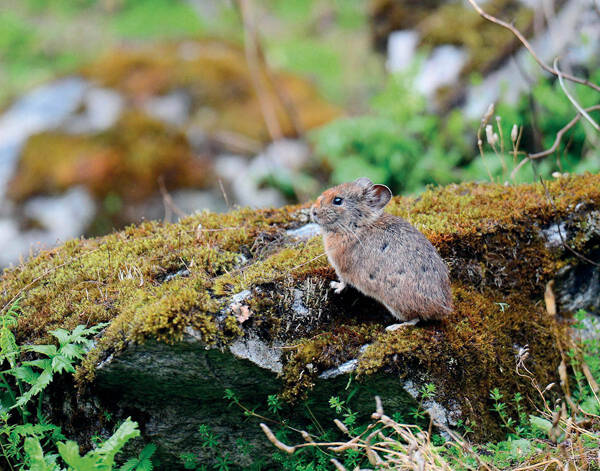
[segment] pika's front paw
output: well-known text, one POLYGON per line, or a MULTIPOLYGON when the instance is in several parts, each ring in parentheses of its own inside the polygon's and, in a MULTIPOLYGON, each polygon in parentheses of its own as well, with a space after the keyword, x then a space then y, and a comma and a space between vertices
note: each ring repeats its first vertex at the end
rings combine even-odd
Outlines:
POLYGON ((330 284, 330 287, 335 290, 333 291, 337 294, 340 294, 345 287, 346 287, 346 283, 343 281, 338 282, 334 281, 333 280, 330 284))

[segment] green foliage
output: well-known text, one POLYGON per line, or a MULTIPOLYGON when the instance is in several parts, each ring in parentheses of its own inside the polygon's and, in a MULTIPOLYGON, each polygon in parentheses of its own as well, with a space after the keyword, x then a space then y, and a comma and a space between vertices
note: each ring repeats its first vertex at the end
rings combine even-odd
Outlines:
MULTIPOLYGON (((482 143, 482 155, 477 155, 475 135, 479 122, 467 122, 457 109, 443 118, 428 110, 425 99, 415 90, 413 73, 391 76, 384 90, 373 98, 370 113, 359 117, 341 118, 318 129, 311 134, 316 154, 331 168, 331 184, 337 184, 363 176, 389 185, 395 193, 419 193, 428 184, 445 184, 462 180, 491 180, 502 183, 511 181, 511 172, 527 153, 539 152, 551 147, 557 134, 575 115, 575 110, 556 82, 543 81, 534 87, 531 97, 523 97, 515 107, 500 103, 490 118, 491 132, 497 134, 498 141, 492 144, 486 139, 485 126, 480 132, 482 143), (514 125, 521 129, 521 139, 513 141, 510 134, 514 125)), ((524 166, 515 175, 514 182, 535 182, 540 174, 547 178, 555 171, 572 173, 595 172, 600 171, 600 151, 595 131, 583 119, 566 136, 555 155, 524 166)), ((578 100, 585 107, 597 104, 597 92, 585 87, 578 87, 578 100)), ((600 70, 591 77, 592 82, 600 82, 600 70)))
MULTIPOLYGON (((82 457, 79 452, 79 445, 72 441, 67 441, 58 426, 48 423, 42 412, 43 392, 58 374, 75 373, 75 366, 93 345, 91 338, 108 324, 104 323, 88 328, 80 324, 71 332, 64 329, 57 329, 50 332, 59 345, 18 345, 12 330, 16 327, 20 311, 18 298, 13 303, 5 308, 6 312, 0 315, 0 390, 0 449, 2 456, 11 466, 32 471, 77 471, 100 470, 109 471, 115 469, 115 457, 129 440, 139 436, 138 424, 129 418, 107 440, 98 442, 95 448, 82 457), (37 358, 24 361, 20 359, 25 353, 29 359, 33 353, 37 358), (33 413, 33 398, 38 397, 37 404, 33 413), (58 453, 43 451, 56 448, 58 453), (61 467, 60 460, 68 467, 61 467)), ((119 470, 124 471, 150 471, 154 468, 150 459, 155 450, 154 445, 147 445, 138 458, 129 459, 119 470)))
POLYGON ((421 191, 429 184, 441 184, 457 181, 461 175, 457 170, 465 152, 465 125, 458 112, 450 114, 446 121, 427 111, 425 100, 411 86, 410 76, 399 75, 390 77, 385 90, 372 100, 373 113, 365 116, 339 119, 318 129, 311 134, 316 154, 332 168, 331 183, 336 184, 352 180, 360 176, 366 176, 375 181, 387 184, 396 193, 411 193, 421 191))
MULTIPOLYGON (((122 449, 129 440, 140 435, 137 423, 127 418, 114 433, 104 443, 82 456, 79 451, 79 446, 75 441, 57 442, 58 454, 67 466, 65 469, 57 464, 57 457, 54 453, 45 457, 41 444, 37 438, 27 438, 25 442, 25 449, 29 466, 29 471, 110 471, 115 469, 115 457, 122 449)), ((118 469, 122 471, 151 471, 153 468, 150 458, 155 449, 152 444, 144 448, 137 459, 131 459, 118 469)))
POLYGON ((127 0, 118 11, 110 25, 118 37, 129 38, 167 38, 191 36, 204 32, 206 28, 190 3, 179 0, 127 0))

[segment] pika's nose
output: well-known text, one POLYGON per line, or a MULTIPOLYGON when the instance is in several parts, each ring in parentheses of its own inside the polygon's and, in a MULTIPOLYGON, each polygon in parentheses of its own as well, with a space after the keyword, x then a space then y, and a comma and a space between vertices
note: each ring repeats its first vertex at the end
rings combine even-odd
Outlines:
POLYGON ((312 206, 310 211, 311 219, 314 222, 316 222, 316 211, 314 206, 312 206))

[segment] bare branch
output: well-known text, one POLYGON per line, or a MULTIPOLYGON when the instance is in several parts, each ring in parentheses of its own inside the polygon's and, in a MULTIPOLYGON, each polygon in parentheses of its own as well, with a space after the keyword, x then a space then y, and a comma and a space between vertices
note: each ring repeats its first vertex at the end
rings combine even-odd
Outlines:
MULTIPOLYGON (((497 18, 486 12, 477 4, 475 0, 467 0, 473 7, 479 15, 486 19, 507 29, 513 33, 530 53, 541 68, 550 73, 558 76, 557 72, 542 61, 535 52, 530 44, 524 36, 517 28, 510 24, 497 18)), ((569 74, 563 74, 564 78, 573 82, 585 85, 599 92, 600 92, 600 86, 589 81, 569 74)))
MULTIPOLYGON (((569 130, 581 119, 582 115, 578 113, 573 119, 557 132, 555 140, 552 146, 548 149, 537 153, 529 154, 515 167, 511 173, 511 179, 513 179, 518 171, 529 161, 542 158, 552 154, 557 150, 565 133, 569 130)), ((595 105, 584 109, 587 112, 596 111, 600 110, 600 105, 595 105)))
POLYGON ((563 91, 569 100, 581 115, 589 121, 596 130, 600 132, 600 127, 589 115, 570 93, 567 89, 564 83, 563 76, 564 74, 559 70, 558 65, 558 58, 555 58, 553 65, 559 80, 559 83, 563 91))
POLYGON ((254 24, 251 20, 249 0, 238 0, 239 7, 242 17, 244 28, 244 44, 246 59, 249 69, 252 81, 257 94, 261 110, 270 136, 272 140, 277 140, 283 137, 282 129, 277 117, 272 97, 266 88, 261 73, 261 69, 259 59, 259 52, 254 24))

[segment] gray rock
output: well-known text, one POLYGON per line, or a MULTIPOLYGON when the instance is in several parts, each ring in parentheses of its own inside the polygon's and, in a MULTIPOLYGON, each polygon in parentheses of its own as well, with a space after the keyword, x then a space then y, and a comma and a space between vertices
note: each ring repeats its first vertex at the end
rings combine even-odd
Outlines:
POLYGON ((444 45, 435 48, 430 56, 426 60, 418 74, 415 83, 416 87, 421 93, 427 97, 431 97, 439 87, 455 83, 458 79, 461 71, 468 58, 467 52, 463 49, 455 46, 448 45, 444 45))
POLYGON ((31 135, 60 126, 67 117, 77 109, 85 92, 89 86, 87 82, 81 78, 75 77, 68 77, 40 86, 17 100, 0 118, 0 201, 4 198, 6 185, 13 173, 22 147, 26 141, 31 135))
POLYGON ((73 187, 66 191, 63 195, 47 197, 34 197, 27 201, 22 209, 25 216, 40 223, 53 239, 65 241, 82 235, 93 219, 95 212, 95 203, 93 198, 85 187, 73 187))
POLYGON ((280 191, 275 188, 263 186, 264 181, 275 175, 280 179, 292 178, 308 161, 310 154, 307 145, 302 141, 283 139, 272 143, 261 153, 249 161, 243 157, 230 155, 223 155, 216 158, 215 170, 217 174, 224 182, 233 195, 235 203, 253 208, 276 207, 283 206, 287 202, 280 191))
POLYGON ((299 239, 309 239, 320 234, 321 233, 319 224, 314 223, 310 223, 295 229, 286 231, 286 235, 299 239))
POLYGON ((191 214, 198 211, 209 210, 213 212, 226 212, 228 208, 223 195, 219 190, 203 190, 181 189, 179 190, 175 190, 170 193, 174 203, 184 214, 191 214))
POLYGON ((0 253, 0 268, 16 263, 41 249, 51 248, 69 239, 81 236, 92 221, 95 213, 95 204, 93 199, 86 189, 82 187, 76 187, 67 191, 64 195, 53 197, 35 197, 26 202, 23 208, 23 215, 27 218, 37 222, 42 228, 22 231, 16 218, 6 218, 0 220, 0 245, 2 249, 0 253))
POLYGON ((392 73, 404 71, 412 64, 415 58, 419 37, 419 32, 412 30, 393 31, 388 37, 387 52, 387 57, 386 68, 392 73))
POLYGON ((67 132, 76 134, 83 133, 95 133, 105 131, 116 123, 124 107, 124 99, 118 92, 104 88, 93 87, 86 92, 82 100, 83 111, 70 117, 62 127, 67 132))
POLYGON ((166 95, 151 97, 144 101, 142 107, 146 113, 153 117, 173 126, 183 126, 189 117, 191 105, 191 98, 185 91, 174 91, 166 95))

